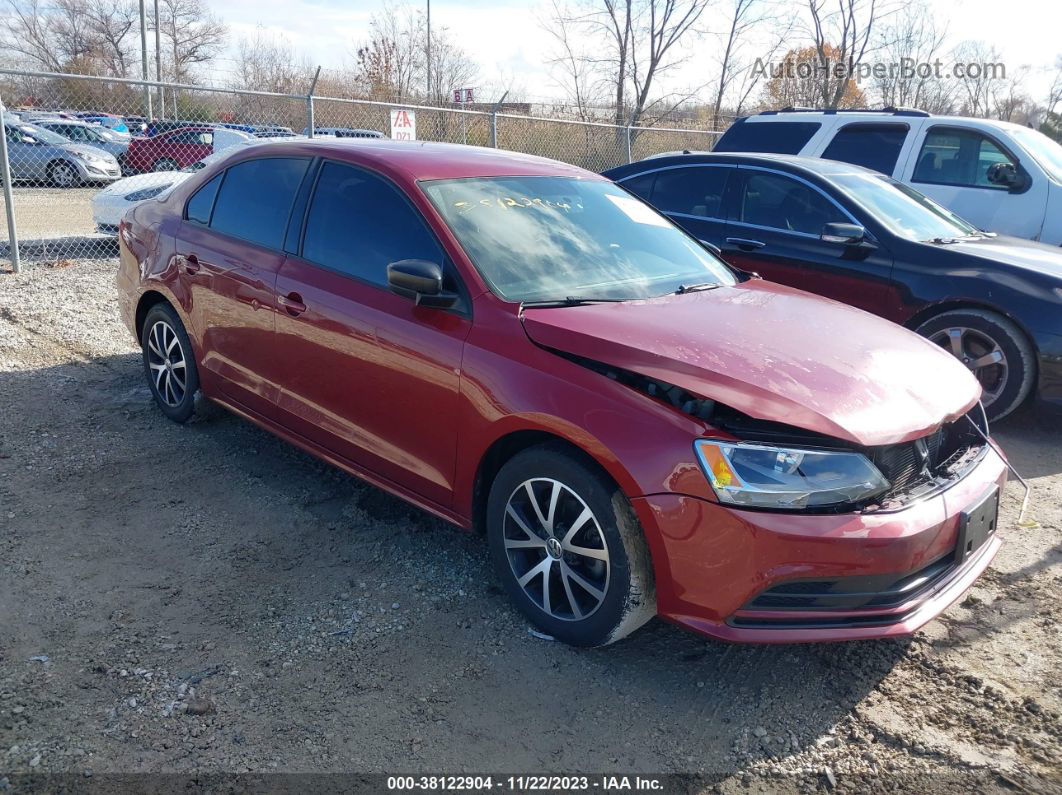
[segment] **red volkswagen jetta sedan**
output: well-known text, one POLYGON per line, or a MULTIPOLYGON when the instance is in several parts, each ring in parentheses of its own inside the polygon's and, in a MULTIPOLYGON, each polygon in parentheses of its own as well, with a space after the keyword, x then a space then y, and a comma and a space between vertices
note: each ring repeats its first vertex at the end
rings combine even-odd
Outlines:
POLYGON ((957 360, 915 334, 858 310, 732 270, 658 213, 596 174, 548 160, 488 149, 389 141, 304 141, 245 147, 155 200, 137 206, 121 225, 120 308, 142 348, 145 372, 161 411, 180 423, 193 415, 196 391, 312 453, 457 525, 485 532, 498 575, 517 606, 536 627, 574 645, 605 644, 624 636, 655 614, 715 638, 756 642, 840 640, 909 634, 953 603, 987 566, 1001 544, 994 527, 1006 465, 984 442, 978 383, 957 360))

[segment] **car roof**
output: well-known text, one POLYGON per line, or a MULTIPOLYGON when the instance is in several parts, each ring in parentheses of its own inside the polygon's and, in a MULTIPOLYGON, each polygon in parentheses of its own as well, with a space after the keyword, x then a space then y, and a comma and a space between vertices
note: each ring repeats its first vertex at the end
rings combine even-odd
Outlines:
POLYGON ((917 117, 928 118, 935 123, 959 123, 969 126, 985 126, 1001 128, 1022 128, 1023 125, 1007 121, 951 115, 939 115, 919 111, 903 110, 862 110, 852 111, 823 109, 819 110, 768 111, 742 118, 743 123, 751 123, 820 120, 824 118, 838 119, 841 124, 855 122, 874 121, 878 122, 901 121, 905 118, 917 117))
POLYGON ((694 153, 650 158, 604 172, 606 176, 613 174, 625 176, 672 166, 700 163, 712 163, 744 165, 781 166, 812 173, 825 177, 830 177, 848 174, 866 174, 880 176, 879 172, 856 165, 843 162, 813 157, 764 153, 731 153, 694 153), (637 169, 638 165, 644 165, 643 169, 637 169))
POLYGON ((329 157, 363 165, 416 181, 473 177, 512 176, 562 176, 599 180, 599 175, 578 167, 541 157, 491 148, 455 144, 370 138, 327 138, 257 144, 269 147, 270 154, 275 156, 278 150, 287 153, 329 157))

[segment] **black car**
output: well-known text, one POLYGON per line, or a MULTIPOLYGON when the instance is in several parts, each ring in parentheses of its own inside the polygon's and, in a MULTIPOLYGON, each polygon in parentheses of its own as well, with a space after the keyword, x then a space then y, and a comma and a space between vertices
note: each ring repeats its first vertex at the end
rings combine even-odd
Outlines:
POLYGON ((604 174, 656 207, 737 268, 862 308, 913 329, 955 354, 979 377, 989 418, 1000 418, 1019 407, 1035 391, 1040 399, 1062 406, 1062 251, 1049 245, 982 232, 915 190, 877 172, 844 163, 791 156, 704 153, 659 157, 614 168, 604 174))

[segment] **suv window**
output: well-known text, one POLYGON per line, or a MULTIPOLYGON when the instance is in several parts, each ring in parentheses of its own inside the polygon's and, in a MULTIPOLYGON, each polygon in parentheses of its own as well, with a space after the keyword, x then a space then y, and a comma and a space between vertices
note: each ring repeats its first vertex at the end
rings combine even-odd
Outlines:
POLYGON ((734 123, 724 134, 712 149, 716 152, 748 152, 786 154, 798 154, 821 126, 818 122, 747 122, 734 123))
POLYGON ((322 166, 306 220, 302 252, 304 259, 377 285, 387 285, 386 267, 390 263, 407 259, 424 259, 443 265, 443 255, 439 246, 418 214, 397 190, 380 177, 350 166, 327 161, 322 166))
POLYGON ((988 181, 987 170, 996 163, 1008 163, 1017 165, 1011 157, 1003 151, 990 139, 976 131, 953 128, 934 128, 927 133, 912 178, 914 182, 1007 190, 988 181))
POLYGON ((709 218, 721 218, 722 208, 722 198, 730 168, 713 166, 688 166, 690 167, 668 169, 659 171, 651 195, 650 202, 661 211, 677 213, 709 218))
POLYGON ((292 204, 309 163, 308 159, 282 158, 259 158, 238 163, 227 170, 218 192, 210 222, 211 229, 271 248, 281 249, 292 204))
POLYGON ((862 166, 890 176, 894 170, 909 129, 906 124, 849 124, 837 132, 822 154, 822 158, 862 166))
POLYGON ((749 224, 818 236, 826 223, 847 223, 851 220, 819 191, 809 186, 783 175, 766 173, 749 173, 746 178, 739 200, 737 220, 749 224))

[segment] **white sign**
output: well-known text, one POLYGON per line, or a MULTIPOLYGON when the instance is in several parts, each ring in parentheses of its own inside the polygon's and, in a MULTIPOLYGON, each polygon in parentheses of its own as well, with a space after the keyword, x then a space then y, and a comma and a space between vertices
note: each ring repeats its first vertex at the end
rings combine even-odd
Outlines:
POLYGON ((453 102, 458 104, 474 102, 474 88, 459 88, 457 89, 453 89, 453 102))
POLYGON ((414 111, 410 110, 393 108, 390 112, 391 138, 394 140, 407 140, 412 141, 416 140, 416 121, 414 111))

